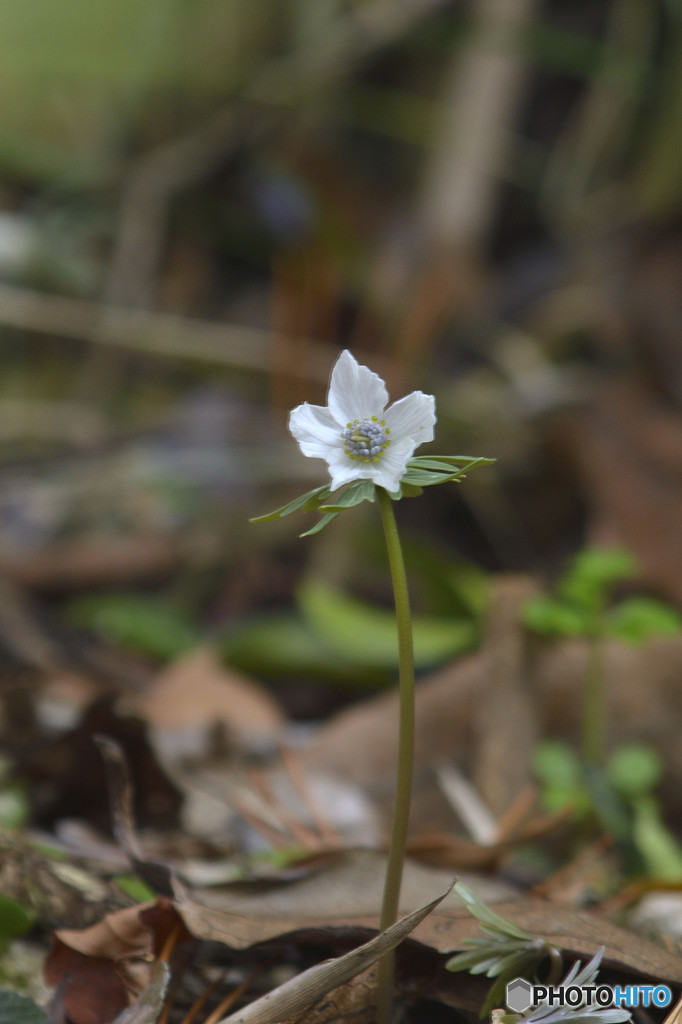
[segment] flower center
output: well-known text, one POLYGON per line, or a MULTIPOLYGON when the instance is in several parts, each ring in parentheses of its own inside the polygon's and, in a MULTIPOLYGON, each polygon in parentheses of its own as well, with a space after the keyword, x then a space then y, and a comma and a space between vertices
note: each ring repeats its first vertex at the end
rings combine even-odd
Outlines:
POLYGON ((346 429, 342 431, 345 453, 350 459, 368 462, 376 462, 390 442, 388 438, 391 429, 385 426, 385 421, 375 416, 368 419, 356 420, 348 423, 346 429))

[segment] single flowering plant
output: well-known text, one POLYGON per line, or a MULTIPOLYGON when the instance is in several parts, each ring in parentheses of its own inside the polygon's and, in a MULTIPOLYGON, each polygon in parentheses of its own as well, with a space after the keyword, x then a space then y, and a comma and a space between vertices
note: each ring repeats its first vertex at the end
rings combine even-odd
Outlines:
POLYGON ((289 428, 305 457, 325 459, 331 482, 306 493, 280 509, 252 520, 256 522, 282 517, 299 510, 322 512, 322 518, 304 536, 316 533, 344 509, 366 500, 375 501, 375 487, 381 487, 395 500, 420 494, 423 487, 444 482, 459 482, 473 466, 490 464, 494 460, 464 456, 439 456, 413 457, 414 450, 422 444, 433 440, 436 420, 434 396, 415 391, 390 405, 385 383, 378 374, 359 364, 347 349, 339 356, 332 370, 326 406, 303 403, 290 412, 289 428), (332 501, 329 496, 345 486, 343 493, 332 501))
MULTIPOLYGON (((392 501, 421 494, 422 487, 449 481, 458 482, 472 468, 494 460, 464 456, 413 456, 420 444, 434 440, 435 398, 418 390, 388 406, 388 393, 381 377, 358 363, 347 349, 340 355, 332 371, 326 407, 302 403, 290 413, 289 428, 305 456, 326 460, 331 482, 302 495, 279 510, 251 521, 274 519, 300 510, 321 512, 321 518, 304 536, 318 532, 342 511, 365 500, 377 501, 383 526, 394 593, 398 636, 400 713, 396 793, 380 922, 381 930, 388 928, 397 918, 410 808, 414 741, 414 664, 411 621, 406 573, 392 501)), ((393 968, 392 954, 387 954, 379 965, 377 993, 377 1024, 390 1024, 393 968)))

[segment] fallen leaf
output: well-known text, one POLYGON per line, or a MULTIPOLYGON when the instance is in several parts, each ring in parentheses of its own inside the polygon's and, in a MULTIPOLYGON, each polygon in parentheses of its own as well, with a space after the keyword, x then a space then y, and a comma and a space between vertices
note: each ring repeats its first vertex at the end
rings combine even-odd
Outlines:
POLYGON ((170 971, 167 963, 159 961, 156 965, 150 982, 141 994, 136 1004, 121 1013, 112 1024, 155 1024, 163 1007, 170 977, 170 971))
POLYGON ((212 649, 201 648, 176 661, 157 677, 136 702, 136 710, 153 727, 155 740, 163 752, 172 755, 190 745, 190 752, 203 752, 210 746, 210 733, 221 723, 230 739, 247 748, 273 744, 280 733, 285 721, 285 716, 273 698, 260 686, 235 670, 224 667, 212 649), (201 751, 202 736, 205 750, 201 751))
POLYGON ((63 984, 62 997, 64 1007, 73 1024, 108 1024, 115 1014, 122 1012, 157 978, 157 988, 152 987, 150 1001, 161 983, 153 972, 155 961, 173 932, 176 951, 192 939, 169 900, 162 898, 156 902, 127 908, 108 915, 96 924, 84 930, 61 929, 54 932, 52 947, 45 962, 44 975, 48 985, 63 984))
POLYGON ((408 915, 365 944, 337 959, 314 966, 252 1003, 242 1010, 222 1020, 217 1024, 286 1024, 299 1016, 329 992, 356 976, 398 945, 441 901, 450 892, 450 888, 429 903, 408 915))
POLYGON ((472 772, 472 779, 476 789, 495 818, 504 814, 530 780, 531 753, 538 739, 537 706, 527 670, 529 636, 519 625, 524 604, 538 592, 537 584, 527 576, 501 576, 495 580, 491 590, 486 618, 486 633, 483 649, 485 662, 483 685, 474 707, 473 720, 475 757, 472 772))
POLYGON ((70 948, 56 939, 45 962, 44 977, 47 984, 56 985, 63 981, 62 1000, 69 1017, 75 1024, 108 1024, 113 1015, 120 1013, 130 1004, 126 985, 117 972, 114 962, 107 958, 86 955, 70 948))
POLYGON ((110 803, 114 835, 133 868, 144 882, 163 895, 172 895, 170 868, 163 864, 150 861, 145 856, 139 844, 135 831, 133 811, 133 790, 127 763, 123 750, 115 741, 106 736, 96 735, 93 739, 100 751, 104 762, 110 803))
MULTIPOLYGON (((385 858, 375 851, 347 851, 320 873, 283 885, 234 885, 208 895, 179 892, 175 905, 191 933, 200 938, 217 940, 239 950, 286 934, 293 942, 297 932, 330 929, 367 928, 376 930, 385 858)), ((592 956, 602 945, 607 946, 603 965, 626 971, 637 977, 652 977, 674 985, 682 985, 682 959, 656 944, 586 911, 575 911, 535 898, 509 899, 509 889, 493 880, 464 877, 485 902, 493 903, 497 911, 527 931, 563 949, 570 960, 592 956)), ((465 908, 455 899, 447 901, 414 929, 411 938, 443 955, 464 949, 464 940, 478 934, 478 925, 465 908)), ((405 880, 401 896, 401 913, 409 910, 442 887, 449 874, 427 869, 408 860, 405 866, 405 880)))
MULTIPOLYGON (((237 883, 219 888, 191 893, 177 886, 175 906, 191 932, 199 938, 214 939, 240 949, 295 930, 331 926, 336 924, 377 928, 386 868, 386 854, 370 849, 342 850, 320 870, 303 878, 284 883, 237 883)), ((455 880, 452 872, 428 868, 408 859, 404 866, 400 908, 401 913, 408 913, 432 898, 455 880)), ((507 898, 515 891, 503 883, 484 878, 473 881, 473 886, 483 900, 507 898)))
POLYGON ((376 1006, 375 991, 377 980, 376 967, 372 967, 359 974, 350 981, 336 988, 326 995, 300 1019, 300 1024, 330 1024, 335 1021, 352 1020, 353 1024, 374 1024, 376 1017, 376 1006))

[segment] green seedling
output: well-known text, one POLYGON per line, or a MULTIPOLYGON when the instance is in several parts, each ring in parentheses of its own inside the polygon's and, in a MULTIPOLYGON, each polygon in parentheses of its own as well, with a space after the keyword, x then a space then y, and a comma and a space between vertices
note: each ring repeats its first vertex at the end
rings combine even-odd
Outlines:
POLYGON ((682 619, 677 611, 661 601, 641 596, 627 597, 617 602, 612 601, 614 587, 635 576, 638 568, 634 559, 627 551, 616 549, 587 549, 575 557, 558 583, 555 597, 538 597, 529 601, 523 609, 523 622, 532 630, 543 635, 557 637, 583 637, 588 641, 589 649, 583 696, 582 750, 585 763, 592 766, 601 765, 605 748, 606 720, 604 670, 604 647, 606 639, 615 639, 634 645, 642 644, 652 636, 677 633, 682 626, 682 619))
POLYGON ((663 823, 658 804, 652 792, 663 770, 657 752, 637 743, 618 748, 605 763, 606 717, 604 651, 606 641, 612 639, 638 646, 654 635, 676 634, 682 626, 682 620, 675 608, 649 597, 635 596, 614 600, 614 589, 637 572, 636 562, 626 550, 587 549, 576 557, 558 583, 555 596, 533 598, 523 609, 523 622, 535 632, 552 637, 582 637, 588 641, 588 660, 583 694, 582 759, 566 744, 553 741, 541 744, 535 752, 534 769, 543 786, 543 800, 548 809, 556 810, 570 803, 579 819, 595 815, 605 830, 615 838, 632 870, 668 879, 682 878, 682 851, 663 823))
POLYGON ((558 984, 561 976, 562 958, 558 948, 542 939, 530 934, 491 909, 462 882, 457 882, 453 888, 453 892, 480 923, 481 935, 464 940, 464 944, 471 948, 454 956, 447 961, 446 968, 451 971, 467 970, 472 974, 483 974, 487 977, 495 980, 490 989, 486 1000, 480 1012, 482 1018, 488 1015, 492 1009, 503 1004, 506 984, 517 977, 534 977, 545 961, 549 966, 545 980, 550 984, 558 984))
POLYGON ((560 948, 540 937, 531 935, 490 908, 463 883, 457 882, 452 890, 480 923, 481 935, 464 940, 469 949, 452 957, 445 965, 451 971, 466 970, 475 975, 483 974, 494 981, 479 1015, 482 1019, 489 1015, 494 1024, 607 1024, 622 1024, 632 1017, 628 1010, 617 1008, 606 1009, 589 1004, 529 1007, 522 1013, 503 1009, 509 983, 521 978, 531 981, 541 980, 546 986, 594 986, 604 952, 603 946, 584 967, 577 960, 562 980, 562 957, 560 948))
POLYGON ((567 744, 556 741, 548 741, 539 745, 534 754, 533 768, 542 785, 542 799, 547 809, 553 811, 570 804, 579 821, 595 815, 603 827, 615 840, 631 870, 668 882, 679 882, 682 878, 682 849, 663 821, 655 790, 664 772, 659 754, 646 745, 635 743, 625 744, 617 748, 607 761, 603 772, 590 771, 567 744))

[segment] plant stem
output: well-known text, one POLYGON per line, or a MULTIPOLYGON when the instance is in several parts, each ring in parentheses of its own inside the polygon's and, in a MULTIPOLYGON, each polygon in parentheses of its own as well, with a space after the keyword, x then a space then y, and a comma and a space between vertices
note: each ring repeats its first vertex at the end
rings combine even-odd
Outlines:
POLYGON ((588 657, 584 684, 583 705, 583 757, 586 765, 597 768, 603 761, 606 727, 606 708, 604 650, 604 641, 602 635, 594 634, 589 638, 588 657))
MULTIPOLYGON (((385 489, 377 486, 375 490, 380 511, 388 555, 393 590, 398 633, 399 655, 399 738, 397 774, 392 827, 385 880, 380 926, 383 931, 397 920, 407 837, 412 785, 414 750, 414 661, 411 618, 405 566, 391 498, 385 489)), ((390 953, 380 961, 378 968, 377 1011, 377 1024, 390 1024, 394 968, 394 954, 390 953)))

